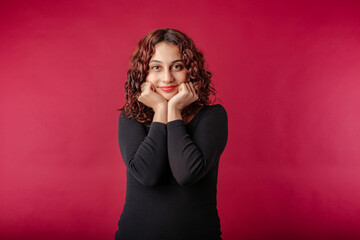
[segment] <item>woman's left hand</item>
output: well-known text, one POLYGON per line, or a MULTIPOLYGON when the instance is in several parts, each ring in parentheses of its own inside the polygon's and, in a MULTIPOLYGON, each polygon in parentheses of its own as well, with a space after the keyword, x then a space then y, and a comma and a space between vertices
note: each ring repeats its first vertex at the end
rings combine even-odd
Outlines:
POLYGON ((168 105, 170 107, 174 107, 181 112, 184 108, 194 102, 198 99, 198 95, 195 90, 192 82, 184 82, 179 85, 179 92, 173 97, 169 100, 168 105))

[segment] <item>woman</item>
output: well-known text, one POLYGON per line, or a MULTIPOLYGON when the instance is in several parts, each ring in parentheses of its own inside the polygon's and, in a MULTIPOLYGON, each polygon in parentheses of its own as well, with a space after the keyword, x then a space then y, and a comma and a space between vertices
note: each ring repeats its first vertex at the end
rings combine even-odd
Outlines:
POLYGON ((119 228, 115 235, 115 239, 128 240, 156 240, 165 239, 172 240, 189 239, 221 240, 220 222, 217 211, 216 190, 219 158, 226 145, 228 133, 228 123, 226 110, 219 104, 210 106, 210 97, 216 93, 211 84, 211 73, 204 68, 204 58, 191 39, 181 32, 173 29, 158 29, 147 34, 139 43, 131 58, 131 65, 125 85, 126 101, 119 118, 119 128, 118 137, 120 149, 127 171, 127 184, 125 204, 118 224, 119 228))

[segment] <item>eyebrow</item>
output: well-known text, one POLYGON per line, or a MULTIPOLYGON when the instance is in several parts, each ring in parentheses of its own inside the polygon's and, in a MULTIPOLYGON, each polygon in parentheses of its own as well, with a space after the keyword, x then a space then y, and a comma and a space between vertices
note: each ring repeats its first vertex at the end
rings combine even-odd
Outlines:
MULTIPOLYGON (((170 63, 180 62, 183 62, 183 60, 179 59, 175 60, 170 63)), ((157 60, 151 60, 150 63, 153 62, 163 63, 161 61, 157 60)))

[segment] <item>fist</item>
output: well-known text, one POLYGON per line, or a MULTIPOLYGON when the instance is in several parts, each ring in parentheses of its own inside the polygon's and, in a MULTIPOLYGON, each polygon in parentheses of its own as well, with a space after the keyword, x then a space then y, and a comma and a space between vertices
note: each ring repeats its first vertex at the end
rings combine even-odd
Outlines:
POLYGON ((179 85, 179 92, 173 97, 169 100, 168 104, 174 107, 178 110, 181 111, 187 106, 199 99, 198 95, 195 90, 192 82, 184 82, 179 85))
POLYGON ((144 82, 141 86, 141 93, 138 98, 138 101, 151 108, 155 111, 155 110, 159 105, 163 104, 167 104, 167 103, 166 99, 156 92, 156 88, 155 87, 152 83, 148 82, 144 82))

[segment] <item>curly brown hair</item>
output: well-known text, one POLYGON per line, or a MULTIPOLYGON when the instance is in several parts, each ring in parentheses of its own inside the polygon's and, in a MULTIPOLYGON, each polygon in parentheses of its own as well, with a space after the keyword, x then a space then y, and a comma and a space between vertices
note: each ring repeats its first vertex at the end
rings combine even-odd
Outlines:
POLYGON ((198 100, 183 109, 182 116, 186 117, 195 113, 198 108, 202 105, 208 105, 212 103, 216 100, 216 92, 211 81, 212 74, 205 68, 205 59, 202 53, 195 46, 194 42, 185 34, 175 29, 164 28, 162 29, 157 29, 149 33, 142 39, 138 42, 137 46, 130 59, 130 68, 127 73, 127 80, 125 83, 125 104, 120 110, 124 116, 125 115, 147 125, 151 124, 154 114, 153 109, 138 101, 138 97, 141 93, 141 84, 144 82, 149 71, 149 62, 155 51, 155 45, 161 42, 165 42, 179 46, 179 51, 184 62, 190 80, 193 84, 195 89, 199 96, 198 100), (209 99, 212 95, 214 100, 209 99))

